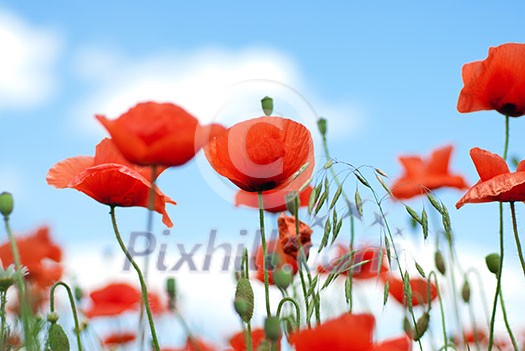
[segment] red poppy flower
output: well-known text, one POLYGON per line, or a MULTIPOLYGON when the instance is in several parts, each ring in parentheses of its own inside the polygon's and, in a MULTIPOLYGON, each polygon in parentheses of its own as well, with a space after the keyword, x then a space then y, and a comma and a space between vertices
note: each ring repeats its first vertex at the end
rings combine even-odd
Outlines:
POLYGON ((279 117, 261 117, 237 123, 211 141, 205 149, 206 156, 211 165, 218 173, 227 178, 241 189, 250 192, 277 190, 285 192, 296 191, 307 182, 313 171, 314 164, 313 149, 313 143, 310 132, 302 125, 291 120, 279 117), (297 175, 298 170, 303 172, 297 175), (301 168, 306 165, 306 169, 301 168))
POLYGON ((206 126, 201 126, 196 118, 180 107, 174 104, 168 103, 145 102, 138 104, 115 120, 110 120, 101 115, 95 116, 109 132, 119 150, 129 161, 139 165, 162 165, 168 167, 181 165, 191 160, 199 149, 207 143, 209 139, 223 132, 225 128, 217 124, 213 124, 206 126))
MULTIPOLYGON (((234 351, 247 351, 245 336, 245 332, 240 332, 231 337, 229 342, 234 351)), ((264 330, 260 328, 252 329, 251 335, 252 343, 252 350, 256 350, 265 339, 265 334, 264 330)), ((280 350, 280 343, 277 343, 277 349, 280 350)))
POLYGON ((511 173, 505 161, 498 155, 479 148, 474 148, 470 150, 470 154, 481 180, 471 187, 463 197, 457 202, 456 207, 458 209, 467 203, 502 202, 525 201, 525 161, 521 161, 518 165, 516 172, 511 173))
POLYGON ((375 278, 388 272, 389 270, 385 252, 384 251, 374 247, 365 247, 355 250, 352 261, 350 259, 351 255, 347 246, 338 243, 337 250, 337 256, 327 265, 317 267, 320 273, 325 273, 340 272, 340 274, 347 275, 350 268, 352 267, 352 279, 365 280, 375 278), (379 269, 379 264, 380 252, 382 252, 381 266, 379 269), (366 263, 359 264, 364 261, 366 263))
POLYGON ((104 338, 102 342, 104 346, 111 346, 128 344, 136 339, 136 334, 131 332, 123 332, 119 333, 114 333, 104 338))
MULTIPOLYGON (((31 235, 23 237, 17 237, 16 241, 18 248, 22 265, 26 266, 28 270, 28 274, 27 279, 33 283, 39 288, 44 289, 50 286, 61 278, 63 272, 63 268, 60 263, 62 255, 61 248, 52 242, 49 233, 49 229, 46 225, 39 228, 31 235)), ((0 246, 0 259, 5 267, 14 263, 10 242, 6 242, 0 246)))
MULTIPOLYGON (((432 283, 425 279, 419 278, 410 278, 409 282, 412 292, 412 306, 415 306, 427 304, 436 299, 437 295, 438 295, 436 286, 432 283), (430 289, 430 296, 429 293, 429 287, 430 289)), ((389 294, 396 300, 403 305, 407 305, 407 298, 404 291, 404 285, 403 281, 392 276, 385 278, 382 277, 384 281, 388 281, 389 287, 389 294)))
MULTIPOLYGON (((276 240, 271 241, 267 242, 267 251, 266 268, 268 272, 269 284, 274 284, 273 277, 273 272, 278 269, 280 269, 287 265, 291 268, 293 274, 297 273, 298 269, 298 265, 296 260, 293 256, 289 255, 284 252, 282 247, 280 241, 276 240)), ((256 274, 256 278, 262 282, 264 282, 263 259, 263 253, 262 246, 259 246, 256 255, 255 261, 255 265, 257 270, 256 274)))
POLYGON ((299 221, 299 232, 297 233, 296 221, 295 217, 285 215, 284 213, 281 213, 278 219, 279 240, 285 254, 292 256, 296 261, 300 249, 299 242, 301 245, 306 257, 308 257, 310 247, 312 246, 311 241, 311 235, 313 231, 308 225, 301 221, 299 221))
MULTIPOLYGON (((151 169, 135 166, 125 160, 115 147, 111 139, 104 139, 97 145, 94 157, 81 156, 67 159, 60 162, 53 166, 49 171, 46 178, 49 185, 59 188, 73 188, 86 194, 101 203, 111 206, 129 207, 133 206, 148 207, 149 193, 152 186, 151 180, 151 169)), ((165 195, 156 187, 154 209, 162 215, 164 224, 169 227, 173 225, 165 209, 166 203, 176 204, 175 202, 165 195)))
POLYGON ((451 187, 459 189, 466 189, 467 185, 463 177, 449 172, 449 162, 453 148, 452 144, 444 147, 434 150, 428 160, 424 160, 419 156, 402 156, 398 158, 404 169, 404 173, 392 186, 392 192, 395 198, 400 199, 408 199, 426 193, 427 190, 432 190, 444 187, 451 187))
POLYGON ((297 351, 339 350, 352 351, 411 351, 411 342, 405 337, 383 342, 378 344, 374 344, 373 339, 373 331, 375 323, 374 315, 368 314, 353 314, 345 313, 337 318, 329 320, 311 329, 305 329, 291 335, 291 342, 295 347, 297 351))
MULTIPOLYGON (((287 210, 285 196, 289 193, 282 191, 266 191, 262 192, 263 198, 264 209, 269 212, 274 213, 282 212, 287 210)), ((235 197, 235 206, 243 205, 254 208, 259 208, 258 199, 258 195, 259 194, 242 190, 239 190, 235 197)), ((299 203, 300 207, 306 207, 309 203, 310 196, 313 190, 311 186, 307 186, 299 195, 299 203)))
POLYGON ((186 345, 183 346, 185 347, 174 349, 161 349, 161 351, 215 351, 218 349, 215 347, 213 347, 209 345, 203 341, 197 338, 188 338, 186 341, 186 345))
POLYGON ((509 43, 490 48, 488 56, 485 60, 464 64, 462 72, 464 86, 460 93, 457 107, 458 111, 463 113, 484 110, 495 110, 506 116, 517 117, 525 115, 525 60, 525 44, 509 43))

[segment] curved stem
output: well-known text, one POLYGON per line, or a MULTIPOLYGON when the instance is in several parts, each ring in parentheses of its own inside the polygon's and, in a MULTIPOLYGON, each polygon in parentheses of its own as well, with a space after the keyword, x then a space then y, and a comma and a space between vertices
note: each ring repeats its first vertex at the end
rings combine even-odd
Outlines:
POLYGON ((76 336, 78 351, 82 351, 82 345, 80 335, 80 328, 77 311, 73 294, 70 288, 66 283, 59 281, 53 285, 50 291, 50 311, 54 313, 54 297, 55 291, 58 286, 62 286, 66 289, 71 308, 73 315, 75 327, 74 331, 76 336))
POLYGON ((264 206, 262 193, 260 190, 258 193, 259 217, 260 221, 260 225, 261 243, 263 251, 263 255, 262 266, 264 274, 265 298, 267 317, 271 317, 271 312, 269 296, 269 278, 268 271, 266 265, 267 248, 265 235, 264 216, 264 206))
POLYGON ((110 214, 116 238, 118 242, 121 249, 136 271, 140 282, 142 296, 142 300, 144 304, 146 311, 150 328, 154 350, 156 351, 160 351, 160 349, 154 324, 151 310, 149 302, 148 297, 147 287, 143 276, 139 266, 137 264, 131 255, 128 251, 123 241, 119 232, 116 220, 115 211, 115 207, 111 206, 110 214))
POLYGON ((497 282, 493 305, 492 313, 490 323, 490 329, 489 338, 488 351, 492 350, 494 339, 494 329, 496 313, 498 301, 498 297, 500 293, 501 287, 501 280, 503 264, 504 252, 504 242, 503 219, 503 209, 501 201, 499 204, 499 228, 500 236, 499 234, 500 254, 500 261, 499 270, 497 276, 497 282))
POLYGON ((296 312, 296 322, 295 329, 298 330, 299 328, 301 318, 300 307, 297 301, 290 297, 284 297, 279 303, 276 314, 280 319, 280 314, 284 303, 289 302, 293 304, 295 308, 296 312))
POLYGON ((510 202, 510 205, 512 220, 513 229, 515 241, 517 246, 518 254, 524 275, 525 275, 525 261, 522 250, 521 245, 521 244, 518 232, 516 216, 515 210, 515 206, 514 202, 510 202))

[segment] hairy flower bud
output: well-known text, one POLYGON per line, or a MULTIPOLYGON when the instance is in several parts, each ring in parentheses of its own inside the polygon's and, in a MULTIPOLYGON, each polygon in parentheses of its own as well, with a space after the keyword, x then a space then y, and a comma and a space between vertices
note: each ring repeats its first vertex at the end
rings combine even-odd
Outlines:
POLYGON ((465 280, 462 287, 461 294, 462 298, 465 303, 468 303, 470 300, 471 291, 470 286, 467 280, 465 280))
POLYGON ((253 290, 249 281, 247 278, 240 278, 237 284, 234 303, 234 307, 236 311, 241 318, 247 324, 251 319, 253 315, 254 303, 254 299, 253 290))
POLYGON ((14 207, 14 200, 12 194, 7 192, 4 192, 0 194, 0 212, 4 217, 8 217, 12 212, 14 207))
POLYGON ((63 329, 59 324, 52 323, 49 329, 48 333, 47 346, 46 350, 53 351, 70 351, 70 346, 69 341, 66 334, 63 329))
POLYGON ((268 340, 275 342, 279 340, 281 336, 281 331, 280 322, 279 318, 274 316, 269 316, 265 321, 264 327, 265 331, 265 335, 268 340))
POLYGON ((272 115, 274 106, 273 103, 273 99, 267 96, 261 100, 261 104, 263 111, 266 116, 268 116, 272 115))
POLYGON ((284 290, 286 290, 292 281, 293 277, 292 269, 289 265, 285 265, 282 267, 277 269, 273 274, 273 278, 275 285, 284 290))
POLYGON ((322 136, 325 136, 327 132, 327 121, 326 119, 321 117, 322 118, 319 118, 317 122, 318 126, 318 128, 322 136))
POLYGON ((425 312, 417 321, 416 326, 416 330, 414 331, 414 335, 413 340, 417 341, 422 337, 428 328, 430 316, 428 312, 425 312))

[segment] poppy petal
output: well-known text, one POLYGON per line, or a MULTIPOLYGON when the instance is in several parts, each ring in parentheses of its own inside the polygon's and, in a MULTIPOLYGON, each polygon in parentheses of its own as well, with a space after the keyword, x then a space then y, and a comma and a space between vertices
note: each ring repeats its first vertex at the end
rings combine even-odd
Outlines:
POLYGON ((48 172, 46 179, 47 183, 57 188, 66 188, 74 177, 86 169, 94 165, 94 158, 86 156, 79 156, 77 157, 69 158, 62 161, 54 165, 48 172))
POLYGON ((505 161, 498 155, 482 149, 476 147, 470 150, 470 154, 481 180, 484 181, 492 178, 498 175, 503 174, 511 172, 510 171, 505 161))

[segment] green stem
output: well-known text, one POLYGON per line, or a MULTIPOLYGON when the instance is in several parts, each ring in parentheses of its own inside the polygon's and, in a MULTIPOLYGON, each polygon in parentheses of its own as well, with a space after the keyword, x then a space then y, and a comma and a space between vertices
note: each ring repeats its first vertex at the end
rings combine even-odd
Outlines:
POLYGON ((247 347, 247 351, 252 351, 253 349, 252 343, 251 328, 251 322, 248 322, 247 325, 247 331, 245 335, 245 342, 247 347))
POLYGON ((503 155, 503 158, 506 162, 508 149, 509 141, 509 116, 505 116, 505 139, 503 155))
POLYGON ((144 304, 146 311, 150 328, 154 350, 156 351, 160 351, 160 349, 154 324, 151 310, 148 297, 147 287, 142 273, 140 268, 131 255, 128 251, 123 241, 119 232, 116 220, 115 211, 115 207, 111 206, 110 214, 116 238, 121 249, 136 271, 140 282, 142 296, 142 300, 144 304))
POLYGON ((296 322, 295 329, 298 330, 300 325, 301 315, 300 311, 300 307, 297 301, 290 297, 284 297, 279 303, 277 310, 276 315, 280 318, 281 311, 283 307, 284 303, 289 302, 293 304, 295 308, 296 312, 296 322))
MULTIPOLYGON (((25 290, 25 285, 21 274, 17 274, 17 286, 19 293, 19 298, 20 302, 22 319, 24 330, 24 341, 28 350, 31 351, 35 349, 34 341, 32 337, 30 322, 29 320, 32 316, 32 312, 30 308, 27 303, 26 295, 25 290)), ((9 221, 9 216, 4 216, 5 227, 10 243, 16 270, 20 273, 21 265, 21 261, 19 251, 17 246, 16 241, 12 232, 9 221)))
POLYGON ((489 338, 488 351, 492 350, 494 339, 494 328, 498 301, 498 297, 500 293, 501 287, 501 280, 503 264, 504 253, 503 216, 503 207, 501 201, 499 204, 499 233, 500 255, 500 261, 499 270, 497 276, 497 282, 493 305, 492 313, 490 323, 490 329, 489 338))
POLYGON ((76 336, 78 351, 82 351, 82 345, 80 335, 80 326, 78 318, 77 311, 73 294, 69 286, 65 283, 60 281, 60 282, 55 283, 52 287, 50 291, 50 311, 54 313, 54 297, 55 291, 58 286, 62 286, 66 289, 68 296, 73 316, 74 319, 75 329, 74 331, 76 336))
POLYGON ((1 321, 0 330, 0 346, 3 351, 5 349, 6 331, 6 302, 7 304, 6 295, 6 290, 1 290, 0 293, 1 304, 0 307, 0 317, 1 321))
POLYGON ((461 320, 459 309, 459 304, 457 294, 457 285, 455 275, 455 256, 453 246, 453 242, 452 235, 446 235, 446 237, 448 244, 450 256, 449 265, 450 273, 449 275, 451 279, 453 300, 454 302, 454 309, 457 327, 460 332, 460 336, 459 337, 462 342, 464 338, 464 331, 463 324, 461 320))
POLYGON ((518 345, 514 336, 508 320, 506 309, 503 297, 503 293, 504 292, 500 291, 499 295, 502 312, 505 326, 513 345, 515 351, 519 351, 518 345))
POLYGON ((468 276, 472 272, 476 278, 477 283, 478 287, 478 291, 480 292, 486 321, 488 327, 490 324, 490 318, 488 308, 488 301, 486 297, 485 290, 485 286, 479 271, 473 267, 469 269, 468 269, 464 276, 468 276))
POLYGON ((271 312, 269 294, 269 278, 268 271, 266 265, 267 248, 265 235, 264 216, 264 209, 263 196, 261 191, 259 191, 258 194, 259 213, 260 225, 261 243, 263 251, 263 255, 262 266, 264 274, 265 298, 267 317, 271 317, 271 312))
MULTIPOLYGON (((446 332, 445 315, 443 305, 443 303, 437 278, 435 271, 431 271, 428 278, 430 282, 432 277, 434 278, 434 282, 436 287, 440 307, 441 321, 443 337, 443 339, 445 350, 447 349, 447 336, 446 332)), ((428 289, 430 290, 430 283, 428 289)))
POLYGON ((521 244, 518 232, 516 216, 515 210, 515 206, 514 202, 510 202, 510 207, 511 211, 513 228, 514 236, 516 243, 519 257, 523 272, 524 272, 525 275, 525 261, 522 250, 521 245, 521 244))

